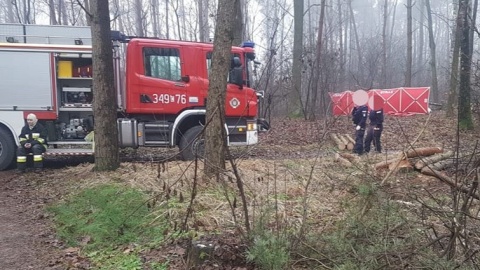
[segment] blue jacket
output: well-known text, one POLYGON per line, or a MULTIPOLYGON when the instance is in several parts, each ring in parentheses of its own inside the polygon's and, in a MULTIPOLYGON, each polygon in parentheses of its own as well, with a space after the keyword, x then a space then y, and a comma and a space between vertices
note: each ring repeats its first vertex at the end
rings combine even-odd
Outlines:
POLYGON ((379 110, 374 110, 370 111, 369 115, 370 125, 371 125, 377 128, 381 128, 383 124, 384 118, 383 108, 379 110))
POLYGON ((353 122, 355 125, 359 125, 361 128, 365 128, 366 127, 366 123, 368 111, 368 107, 365 105, 361 105, 363 106, 354 107, 354 108, 352 111, 353 122))

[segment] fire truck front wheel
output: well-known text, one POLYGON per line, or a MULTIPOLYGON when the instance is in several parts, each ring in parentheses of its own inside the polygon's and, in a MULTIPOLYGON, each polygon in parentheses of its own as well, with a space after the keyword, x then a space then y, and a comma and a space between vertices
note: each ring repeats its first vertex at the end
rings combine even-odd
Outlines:
POLYGON ((4 129, 0 128, 0 171, 9 168, 12 164, 13 166, 15 155, 15 142, 11 134, 4 129))
POLYGON ((183 160, 193 160, 196 158, 202 158, 205 152, 204 137, 202 131, 204 126, 196 126, 187 130, 183 136, 180 141, 179 147, 181 156, 183 160))

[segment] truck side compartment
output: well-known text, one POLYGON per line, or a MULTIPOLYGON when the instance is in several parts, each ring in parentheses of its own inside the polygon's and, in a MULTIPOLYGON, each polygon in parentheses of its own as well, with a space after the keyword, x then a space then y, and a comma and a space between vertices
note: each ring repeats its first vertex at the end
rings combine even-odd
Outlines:
MULTIPOLYGON (((5 37, 6 43, 0 43, 0 78, 3 82, 0 89, 5 94, 0 101, 0 171, 13 165, 19 132, 28 114, 35 113, 42 124, 47 128, 49 147, 45 155, 94 155, 92 139, 94 130, 93 93, 92 51, 89 27, 43 26, 0 24, 0 39, 5 37), (31 37, 28 33, 36 33, 36 38, 31 37)), ((203 150, 203 138, 199 137, 205 124, 205 110, 208 88, 208 81, 213 45, 208 43, 141 38, 130 38, 124 42, 113 41, 114 71, 117 96, 115 101, 118 109, 117 127, 119 147, 179 147, 183 158, 190 159, 197 157, 203 150)), ((259 95, 251 86, 249 64, 254 58, 254 47, 232 47, 232 65, 229 75, 225 104, 227 145, 252 145, 258 143, 257 106, 259 95)))

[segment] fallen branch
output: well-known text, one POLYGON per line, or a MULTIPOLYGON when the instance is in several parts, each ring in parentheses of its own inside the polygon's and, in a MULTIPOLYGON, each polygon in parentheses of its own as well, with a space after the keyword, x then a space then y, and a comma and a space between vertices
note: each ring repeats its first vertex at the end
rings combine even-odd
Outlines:
POLYGON ((467 194, 472 197, 480 201, 480 197, 476 194, 471 194, 470 189, 469 189, 465 187, 460 187, 455 184, 455 181, 440 171, 434 170, 428 167, 424 167, 420 172, 426 175, 432 176, 440 180, 450 186, 450 187, 460 191, 461 192, 467 194))

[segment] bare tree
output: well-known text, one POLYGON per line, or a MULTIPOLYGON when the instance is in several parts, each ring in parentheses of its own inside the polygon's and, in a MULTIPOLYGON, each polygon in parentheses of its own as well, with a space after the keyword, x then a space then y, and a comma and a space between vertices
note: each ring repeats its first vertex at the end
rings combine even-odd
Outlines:
POLYGON ((198 12, 199 35, 199 38, 201 42, 205 42, 209 41, 209 36, 208 15, 208 0, 197 0, 198 12))
POLYGON ((206 176, 218 176, 220 171, 225 168, 225 161, 226 139, 224 135, 225 101, 225 90, 227 86, 227 80, 231 59, 231 50, 233 38, 233 19, 231 15, 234 11, 237 0, 233 1, 229 0, 219 0, 216 21, 214 41, 214 46, 212 56, 212 70, 208 80, 210 81, 206 107, 206 113, 207 125, 205 131, 205 164, 204 171, 206 176))
POLYGON ((302 65, 303 43, 303 31, 304 5, 304 1, 294 1, 294 32, 293 55, 292 76, 293 88, 291 91, 289 101, 289 114, 292 115, 298 114, 300 110, 301 98, 302 80, 301 75, 302 65))
POLYGON ((470 84, 471 68, 471 55, 469 42, 470 40, 470 27, 469 14, 468 10, 470 6, 469 0, 460 0, 459 15, 461 18, 461 36, 460 49, 461 53, 460 60, 460 85, 459 89, 458 112, 458 119, 460 128, 465 129, 473 129, 473 123, 471 109, 471 88, 470 84))
POLYGON ((160 32, 159 28, 158 15, 159 17, 158 10, 158 4, 159 6, 158 0, 151 0, 151 16, 152 20, 153 36, 156 37, 160 37, 160 32))
POLYGON ((100 0, 91 0, 91 19, 92 47, 93 51, 92 55, 93 67, 93 110, 95 118, 94 126, 95 134, 95 170, 100 171, 107 171, 116 170, 120 165, 119 156, 117 121, 117 108, 115 102, 112 102, 115 98, 113 63, 110 22, 109 9, 108 1, 100 0))
POLYGON ((243 13, 242 9, 241 0, 237 0, 239 1, 235 1, 234 23, 233 32, 234 37, 233 39, 233 43, 235 46, 239 46, 242 42, 244 38, 244 28, 245 26, 243 22, 243 13))
POLYGON ((49 10, 50 24, 53 25, 57 25, 58 23, 56 18, 55 5, 55 1, 53 0, 49 0, 48 5, 49 10))
POLYGON ((430 63, 432 74, 432 79, 431 94, 432 92, 434 102, 439 102, 439 97, 438 80, 437 76, 436 59, 436 46, 434 38, 431 8, 430 5, 430 0, 424 0, 425 2, 427 12, 428 20, 429 43, 430 53, 430 63))
POLYGON ((135 23, 136 35, 142 37, 140 36, 145 36, 145 30, 143 26, 143 7, 142 0, 135 0, 134 8, 135 16, 135 23))
POLYGON ((413 46, 413 42, 412 35, 413 37, 412 24, 412 0, 407 0, 406 9, 407 7, 407 46, 406 59, 407 59, 406 63, 405 84, 406 87, 411 86, 412 80, 412 64, 413 46))
POLYGON ((388 14, 388 0, 384 0, 383 11, 383 17, 382 38, 382 72, 381 70, 382 78, 382 84, 384 88, 387 84, 387 34, 388 14))
POLYGON ((454 108, 457 103, 457 91, 459 70, 460 52, 461 28, 462 24, 462 20, 459 8, 461 7, 459 5, 457 9, 457 15, 455 25, 456 23, 455 30, 453 35, 454 41, 453 39, 452 58, 450 73, 450 80, 449 87, 448 98, 446 106, 446 114, 448 117, 452 117, 454 113, 454 108))
MULTIPOLYGON (((318 95, 319 91, 323 94, 323 88, 320 83, 321 79, 321 73, 320 69, 322 57, 323 35, 323 30, 325 15, 325 8, 326 0, 321 0, 321 8, 319 21, 318 26, 318 31, 316 49, 315 72, 314 70, 315 78, 313 84, 312 94, 313 94, 310 106, 309 119, 313 120, 317 117, 315 115, 317 104, 318 95)), ((308 104, 308 100, 304 103, 308 104)))

